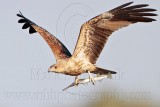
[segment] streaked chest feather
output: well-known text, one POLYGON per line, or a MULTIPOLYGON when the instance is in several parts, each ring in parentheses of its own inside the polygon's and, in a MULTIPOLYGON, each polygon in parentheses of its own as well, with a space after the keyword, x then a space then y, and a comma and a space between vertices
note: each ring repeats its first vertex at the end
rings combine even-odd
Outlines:
POLYGON ((75 60, 70 60, 67 64, 67 68, 65 73, 69 75, 79 75, 88 71, 94 71, 95 70, 95 66, 86 60, 78 59, 80 60, 77 59, 75 60))

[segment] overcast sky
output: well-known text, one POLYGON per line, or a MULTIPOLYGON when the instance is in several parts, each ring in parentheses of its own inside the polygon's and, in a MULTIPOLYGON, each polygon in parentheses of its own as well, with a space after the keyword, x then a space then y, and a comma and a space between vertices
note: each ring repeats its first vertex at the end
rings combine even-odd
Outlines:
MULTIPOLYGON (((46 0, 0 0, 0 12, 1 16, 0 25, 0 106, 7 107, 42 107, 47 106, 51 107, 56 104, 61 106, 65 104, 72 105, 83 102, 90 100, 90 97, 86 97, 87 100, 83 100, 83 95, 90 95, 89 92, 99 92, 99 90, 113 90, 121 92, 146 92, 150 93, 151 101, 158 101, 160 98, 160 91, 159 93, 160 85, 160 43, 159 28, 160 16, 154 17, 157 21, 150 23, 139 23, 120 30, 114 33, 110 38, 97 62, 97 65, 104 68, 117 71, 117 74, 113 76, 113 80, 106 79, 101 82, 97 82, 95 86, 91 84, 83 85, 70 89, 66 93, 61 90, 74 81, 74 77, 69 76, 59 75, 52 73, 48 74, 47 70, 49 66, 55 63, 55 59, 50 49, 43 39, 37 34, 30 35, 27 30, 21 30, 22 25, 17 23, 19 19, 16 15, 20 11, 28 18, 49 31, 65 44, 66 46, 72 53, 78 37, 80 26, 91 18, 99 14, 107 11, 126 2, 130 2, 130 0, 103 0, 99 1, 87 0, 56 0, 58 1, 46 0), (69 92, 76 94, 76 95, 71 94, 69 92)), ((155 13, 160 13, 160 1, 156 0, 133 0, 135 5, 141 3, 150 5, 149 7, 159 10, 155 13)), ((82 78, 88 76, 86 75, 82 76, 82 78)))

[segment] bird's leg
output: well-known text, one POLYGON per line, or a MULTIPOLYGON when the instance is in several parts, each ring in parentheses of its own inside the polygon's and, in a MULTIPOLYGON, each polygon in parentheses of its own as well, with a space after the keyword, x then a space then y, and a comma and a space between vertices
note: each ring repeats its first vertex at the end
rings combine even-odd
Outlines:
POLYGON ((75 78, 74 84, 75 83, 76 86, 78 86, 78 83, 79 79, 77 75, 75 78))
POLYGON ((92 84, 95 85, 95 81, 96 82, 92 75, 91 75, 90 71, 88 71, 89 77, 90 82, 94 83, 92 84))

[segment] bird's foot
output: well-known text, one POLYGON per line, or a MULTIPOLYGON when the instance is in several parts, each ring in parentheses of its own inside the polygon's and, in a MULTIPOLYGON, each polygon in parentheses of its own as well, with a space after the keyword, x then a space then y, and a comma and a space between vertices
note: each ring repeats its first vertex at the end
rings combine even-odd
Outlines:
POLYGON ((89 77, 89 81, 92 82, 93 85, 95 85, 95 81, 96 82, 94 78, 93 77, 89 77))
POLYGON ((89 77, 89 81, 90 83, 91 81, 94 86, 96 81, 94 78, 90 73, 88 70, 89 77))

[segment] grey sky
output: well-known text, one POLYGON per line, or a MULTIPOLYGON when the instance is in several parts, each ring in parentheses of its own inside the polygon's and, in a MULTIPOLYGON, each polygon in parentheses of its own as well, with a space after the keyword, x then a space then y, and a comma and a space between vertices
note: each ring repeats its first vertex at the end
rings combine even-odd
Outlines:
MULTIPOLYGON (((13 107, 28 106, 32 107, 51 106, 55 104, 60 105, 68 104, 69 105, 75 104, 80 101, 75 101, 73 97, 70 100, 63 97, 73 95, 66 92, 60 91, 73 81, 74 77, 54 74, 48 74, 47 70, 49 66, 55 63, 55 59, 50 49, 43 39, 37 34, 29 35, 28 30, 21 30, 22 25, 18 24, 17 22, 19 18, 15 15, 20 11, 28 18, 39 25, 43 27, 53 34, 64 43, 72 53, 78 37, 80 26, 89 19, 99 14, 109 10, 117 6, 130 1, 131 0, 116 0, 112 1, 104 0, 99 1, 87 0, 59 0, 55 1, 49 0, 24 0, 26 1, 18 0, 0 0, 0 12, 1 16, 0 25, 0 97, 0 106, 13 107), (30 98, 28 97, 24 98, 25 95, 17 95, 22 97, 17 98, 16 95, 10 95, 10 92, 24 92, 32 94, 31 96, 36 96, 35 93, 41 92, 45 92, 43 91, 52 92, 52 98, 43 97, 43 99, 30 98)), ((115 90, 129 92, 150 92, 153 101, 160 99, 160 94, 159 90, 160 86, 160 56, 160 43, 159 28, 160 16, 158 16, 153 18, 158 20, 155 22, 146 24, 142 23, 135 24, 116 32, 111 36, 98 61, 97 64, 101 67, 117 71, 119 73, 113 77, 113 80, 106 79, 101 82, 97 82, 96 86, 92 86, 91 84, 70 89, 69 92, 76 93, 87 92, 96 92, 100 90, 115 90)), ((150 5, 149 7, 157 9, 157 15, 160 11, 160 1, 156 0, 133 0, 134 4, 145 3, 150 5)), ((78 99, 79 95, 73 96, 78 99)))

